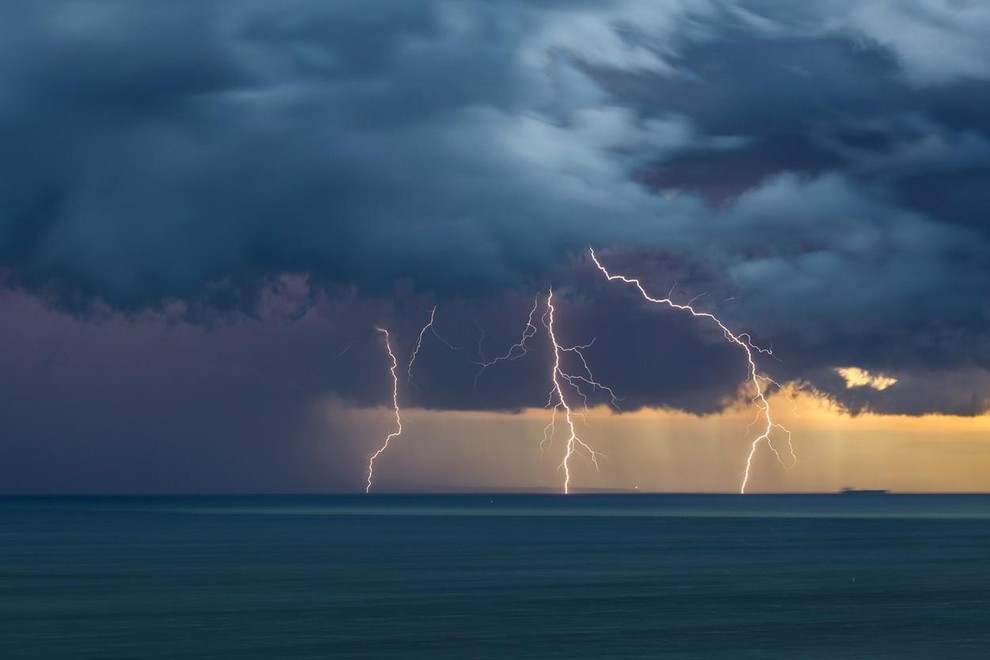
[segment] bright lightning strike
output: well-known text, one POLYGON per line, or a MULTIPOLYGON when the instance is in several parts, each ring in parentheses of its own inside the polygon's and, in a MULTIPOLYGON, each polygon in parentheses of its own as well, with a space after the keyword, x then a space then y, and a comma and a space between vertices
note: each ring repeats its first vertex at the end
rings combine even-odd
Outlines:
MULTIPOLYGON (((553 302, 553 291, 551 287, 547 293, 545 307, 540 320, 547 332, 554 358, 549 376, 551 385, 546 406, 551 412, 551 419, 544 429, 544 437, 540 444, 542 452, 554 437, 558 412, 562 411, 569 433, 565 447, 565 454, 559 468, 564 472, 563 490, 565 494, 570 492, 571 474, 571 458, 579 451, 586 451, 597 469, 599 465, 598 459, 600 455, 579 437, 574 417, 584 416, 567 401, 570 392, 576 393, 582 400, 584 409, 588 407, 588 396, 582 389, 582 385, 601 390, 609 395, 612 405, 618 409, 618 398, 612 389, 598 381, 593 374, 583 352, 593 344, 594 340, 585 345, 564 346, 558 341, 556 333, 556 308, 553 302), (573 373, 564 367, 564 358, 567 353, 576 355, 581 367, 581 373, 573 373)), ((513 361, 528 354, 527 342, 538 334, 539 328, 534 320, 542 298, 538 295, 534 300, 519 340, 502 355, 491 360, 483 360, 477 363, 480 367, 476 379, 489 367, 505 361, 513 361)))
POLYGON ((566 348, 561 346, 555 333, 555 307, 553 303, 553 291, 551 286, 547 294, 546 311, 543 320, 552 346, 554 359, 551 374, 552 387, 548 406, 557 398, 552 408, 552 418, 548 426, 550 439, 552 438, 557 411, 562 408, 569 433, 565 447, 565 453, 561 466, 564 473, 563 489, 565 494, 569 494, 571 477, 570 460, 579 447, 589 453, 594 464, 598 467, 598 454, 578 437, 573 417, 574 413, 565 396, 563 383, 567 383, 583 397, 584 395, 574 380, 582 380, 600 387, 593 378, 587 379, 570 375, 562 367, 562 352, 576 352, 586 369, 587 364, 579 347, 566 348))
POLYGON ((783 432, 787 437, 788 444, 793 464, 797 461, 793 448, 790 431, 783 426, 773 421, 770 404, 764 389, 765 384, 776 384, 771 379, 758 373, 753 351, 773 355, 770 350, 760 348, 752 344, 750 336, 745 333, 734 334, 718 317, 710 313, 697 311, 689 304, 679 304, 670 299, 670 294, 664 298, 656 298, 648 294, 640 280, 622 275, 612 275, 599 261, 593 249, 589 248, 591 257, 597 267, 609 281, 618 281, 635 286, 644 299, 652 303, 665 305, 673 309, 687 312, 698 318, 703 318, 716 324, 727 340, 741 348, 745 354, 748 364, 748 379, 755 392, 753 401, 758 410, 755 424, 763 419, 762 432, 753 441, 746 462, 739 493, 745 493, 749 479, 753 458, 760 444, 765 441, 783 465, 781 455, 773 445, 770 435, 776 430, 783 432))
POLYGON ((377 327, 377 331, 383 334, 386 349, 391 361, 390 371, 393 382, 393 394, 392 398, 396 424, 396 429, 388 434, 380 448, 370 457, 368 467, 366 489, 366 493, 370 493, 373 481, 375 460, 388 448, 391 441, 402 433, 402 423, 398 398, 398 365, 396 357, 392 349, 388 329, 377 327))
MULTIPOLYGON (((402 423, 398 397, 399 380, 398 375, 398 361, 392 349, 389 330, 376 326, 377 331, 383 334, 386 348, 391 361, 390 371, 393 382, 393 406, 396 424, 395 430, 387 435, 382 445, 369 459, 366 487, 366 493, 370 493, 372 486, 375 460, 387 450, 391 441, 402 433, 402 423)), ((428 322, 424 325, 419 334, 414 348, 411 352, 407 367, 408 384, 413 385, 413 367, 423 344, 425 335, 429 331, 442 343, 452 350, 459 350, 441 335, 437 331, 434 324, 437 306, 433 306, 428 322)))

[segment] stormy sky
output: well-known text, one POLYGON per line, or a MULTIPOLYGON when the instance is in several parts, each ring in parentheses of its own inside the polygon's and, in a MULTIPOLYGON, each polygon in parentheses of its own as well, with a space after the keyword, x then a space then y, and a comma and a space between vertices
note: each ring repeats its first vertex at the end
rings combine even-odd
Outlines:
POLYGON ((480 414, 477 433, 498 444, 490 416, 519 421, 546 401, 549 350, 541 333, 526 356, 478 374, 478 363, 504 353, 522 331, 535 295, 554 285, 565 343, 583 345, 597 375, 619 394, 623 410, 714 418, 745 403, 745 361, 710 325, 643 304, 628 287, 606 282, 588 260, 589 245, 613 269, 638 276, 656 293, 691 301, 774 350, 759 366, 786 389, 825 401, 843 414, 986 416, 990 396, 990 6, 973 0, 811 1, 807 2, 535 0, 216 1, 10 0, 0 5, 0 338, 0 491, 348 490, 356 487, 368 447, 353 438, 387 431, 388 420, 352 421, 390 399, 387 362, 376 324, 391 329, 402 367, 434 305, 437 331, 453 348, 428 333, 411 384, 403 373, 403 403, 436 421, 480 414), (850 381, 836 369, 852 367, 894 382, 850 381))

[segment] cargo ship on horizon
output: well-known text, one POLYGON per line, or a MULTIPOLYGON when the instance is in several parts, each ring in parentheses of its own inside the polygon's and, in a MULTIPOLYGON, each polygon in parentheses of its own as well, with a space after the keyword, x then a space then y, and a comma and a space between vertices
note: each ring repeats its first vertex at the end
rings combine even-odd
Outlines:
POLYGON ((884 495, 889 494, 890 491, 883 489, 862 489, 847 487, 841 489, 839 494, 846 495, 884 495))

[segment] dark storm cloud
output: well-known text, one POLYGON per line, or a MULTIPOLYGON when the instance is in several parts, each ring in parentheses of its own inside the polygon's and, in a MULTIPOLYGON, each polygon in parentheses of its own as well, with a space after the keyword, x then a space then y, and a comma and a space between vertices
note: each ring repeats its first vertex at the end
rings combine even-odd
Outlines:
MULTIPOLYGON (((616 391, 616 409, 627 411, 659 405, 700 414, 716 412, 735 398, 746 373, 744 357, 720 340, 720 335, 680 314, 670 315, 661 310, 642 307, 620 297, 590 297, 565 290, 555 291, 555 333, 563 347, 586 345, 582 352, 598 381, 616 391)), ((541 292, 533 322, 537 329, 522 349, 508 350, 520 339, 535 298, 512 295, 473 309, 442 308, 437 317, 437 328, 458 351, 427 335, 415 369, 413 387, 403 386, 406 400, 417 406, 436 408, 517 410, 545 405, 551 386, 552 347, 543 320, 546 310, 546 292, 541 292), (482 370, 481 364, 508 355, 513 356, 482 370)), ((612 405, 611 397, 603 390, 587 385, 583 389, 590 405, 612 405)), ((561 354, 563 368, 571 374, 585 374, 577 355, 569 351, 561 354)), ((417 329, 412 328, 400 348, 407 354, 417 329)))
MULTIPOLYGON (((520 295, 445 306, 438 311, 435 327, 457 350, 427 334, 410 382, 406 369, 409 354, 433 302, 398 289, 387 301, 346 295, 312 296, 299 278, 284 278, 263 293, 256 319, 230 316, 209 325, 184 322, 179 311, 145 312, 129 318, 107 311, 82 319, 47 306, 21 292, 0 293, 0 347, 0 492, 260 492, 357 490, 362 487, 369 443, 358 442, 342 408, 386 405, 391 395, 390 365, 381 336, 371 326, 388 326, 399 363, 400 399, 405 408, 517 410, 540 406, 547 400, 550 355, 544 330, 531 340, 527 357, 491 369, 476 379, 481 352, 491 360, 516 340, 532 301, 520 295), (487 328, 484 342, 479 342, 480 328, 487 328)), ((630 410, 665 399, 666 404, 699 413, 712 412, 733 395, 744 370, 737 357, 703 333, 699 335, 680 319, 663 319, 647 310, 617 315, 613 323, 601 325, 598 314, 627 311, 619 299, 606 306, 558 291, 558 335, 567 344, 597 341, 586 353, 601 377, 622 395, 621 407, 630 410), (631 348, 603 364, 614 342, 631 348), (655 331, 670 339, 657 346, 655 331)), ((364 423, 366 435, 376 443, 392 422, 386 411, 364 423)), ((606 401, 592 392, 590 403, 606 401)))
MULTIPOLYGON (((0 17, 0 259, 10 284, 43 294, 65 307, 90 310, 103 303, 132 311, 184 301, 209 317, 211 308, 257 309, 271 278, 283 272, 307 273, 312 283, 389 297, 397 280, 465 307, 458 344, 477 342, 472 314, 503 341, 525 317, 526 297, 504 290, 539 290, 548 279, 582 282, 569 296, 574 333, 600 337, 590 355, 608 374, 631 406, 658 405, 709 413, 731 398, 740 380, 737 357, 685 324, 643 308, 627 293, 589 277, 579 255, 591 243, 631 271, 667 263, 650 283, 663 293, 686 271, 704 272, 712 301, 736 297, 723 311, 734 324, 773 344, 784 361, 765 367, 780 378, 811 383, 855 409, 977 411, 990 396, 985 379, 971 378, 954 399, 935 406, 905 389, 915 373, 984 373, 990 366, 987 336, 990 282, 990 12, 980 3, 923 1, 897 2, 626 2, 175 2, 162 5, 106 0, 3 3, 0 17), (849 365, 902 374, 902 384, 862 400, 851 396, 830 369, 849 365), (671 336, 700 350, 671 351, 671 336)), ((513 388, 516 368, 527 383, 538 383, 539 351, 528 365, 485 375, 478 392, 459 386, 474 368, 461 354, 434 354, 435 371, 421 374, 420 404, 435 407, 516 407, 531 404, 531 394, 513 388)), ((341 357, 354 368, 304 389, 346 391, 356 402, 379 400, 378 380, 362 380, 359 349, 341 357)), ((394 311, 405 337, 416 330, 418 308, 394 311)), ((356 298, 353 306, 383 304, 356 298)), ((354 314, 369 324, 377 314, 354 314)))
POLYGON ((307 288, 298 278, 282 278, 277 285, 262 292, 257 319, 229 317, 208 326, 184 322, 175 311, 145 312, 128 319, 106 310, 94 317, 78 318, 46 306, 22 293, 0 293, 4 322, 0 326, 0 482, 1 492, 216 492, 321 491, 357 488, 367 456, 339 427, 315 416, 316 408, 339 395, 347 404, 378 405, 389 393, 387 354, 370 325, 387 320, 402 335, 405 329, 396 321, 401 306, 340 295, 331 299, 298 295, 307 288))

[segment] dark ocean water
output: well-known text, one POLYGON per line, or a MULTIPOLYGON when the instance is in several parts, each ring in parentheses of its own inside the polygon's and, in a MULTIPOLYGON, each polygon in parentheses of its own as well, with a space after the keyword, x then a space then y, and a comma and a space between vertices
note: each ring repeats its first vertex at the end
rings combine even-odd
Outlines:
POLYGON ((0 498, 0 658, 485 658, 489 657, 602 658, 990 658, 990 496, 509 496, 250 497, 230 498, 0 498))

